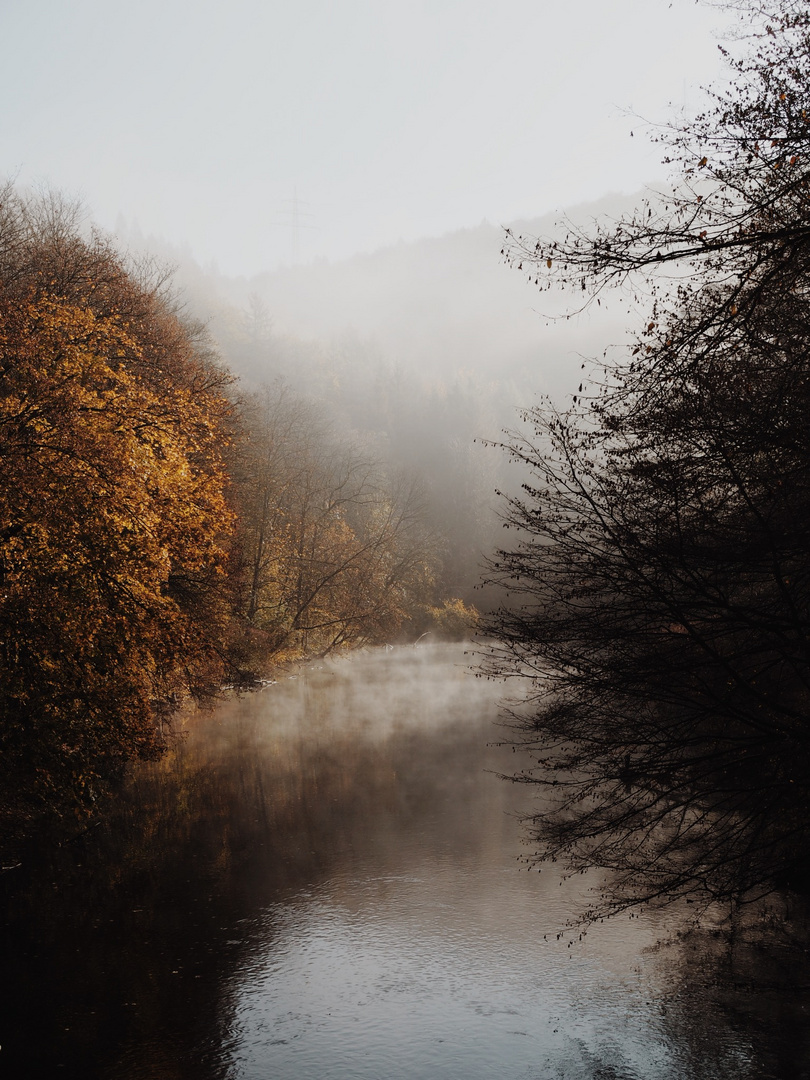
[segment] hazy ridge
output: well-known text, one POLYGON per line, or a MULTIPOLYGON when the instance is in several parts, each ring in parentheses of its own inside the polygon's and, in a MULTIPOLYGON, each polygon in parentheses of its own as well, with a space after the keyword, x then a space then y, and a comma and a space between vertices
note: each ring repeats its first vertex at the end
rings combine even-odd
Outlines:
MULTIPOLYGON (((471 372, 482 378, 513 381, 518 392, 532 397, 545 392, 562 399, 577 388, 581 355, 598 356, 606 346, 623 342, 625 330, 619 313, 592 312, 569 320, 555 318, 565 310, 566 298, 540 294, 522 273, 505 265, 502 255, 504 227, 483 221, 479 226, 381 249, 336 262, 321 260, 276 269, 253 277, 229 277, 197 265, 188 249, 175 249, 152 237, 145 237, 121 224, 120 239, 134 250, 146 250, 178 267, 178 280, 196 314, 206 319, 236 372, 252 382, 275 375, 240 350, 236 359, 228 341, 239 334, 233 318, 259 300, 268 333, 278 340, 316 342, 321 349, 345 351, 347 342, 360 342, 383 360, 429 378, 446 378, 458 372, 471 372)), ((569 209, 564 216, 583 225, 600 216, 614 217, 639 202, 640 192, 630 196, 613 195, 569 209)), ((563 214, 553 214, 509 224, 514 231, 538 237, 553 235, 563 214)), ((512 403, 515 407, 530 403, 523 398, 512 403)))

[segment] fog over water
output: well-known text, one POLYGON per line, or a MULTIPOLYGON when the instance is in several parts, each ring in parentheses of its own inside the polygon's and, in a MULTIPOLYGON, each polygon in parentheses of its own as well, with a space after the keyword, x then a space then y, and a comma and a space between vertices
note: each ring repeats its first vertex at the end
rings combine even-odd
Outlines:
POLYGON ((553 867, 539 875, 521 870, 522 834, 515 815, 531 806, 532 792, 494 775, 515 765, 510 749, 495 747, 498 688, 469 675, 470 658, 458 645, 376 650, 332 663, 318 663, 257 693, 227 701, 212 714, 188 717, 185 736, 168 760, 138 772, 114 819, 77 842, 3 876, 8 915, 3 931, 2 1054, 7 1076, 258 1078, 263 1077, 539 1077, 635 1080, 757 1078, 773 1075, 793 1006, 767 992, 737 1015, 727 1007, 710 952, 652 948, 679 926, 677 914, 626 919, 593 928, 583 939, 566 929, 596 883, 582 878, 561 886, 553 867))

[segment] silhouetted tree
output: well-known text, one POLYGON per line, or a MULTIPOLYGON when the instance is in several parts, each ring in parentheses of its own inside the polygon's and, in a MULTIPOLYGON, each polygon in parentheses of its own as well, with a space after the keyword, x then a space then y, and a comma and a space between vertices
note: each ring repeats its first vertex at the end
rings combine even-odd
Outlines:
POLYGON ((531 822, 539 859, 563 860, 572 871, 595 867, 611 872, 608 890, 594 911, 677 898, 745 901, 779 886, 810 885, 810 284, 810 19, 805 4, 784 0, 769 7, 742 7, 751 44, 743 58, 730 59, 736 79, 697 120, 670 132, 670 160, 681 176, 671 196, 651 197, 633 218, 549 242, 511 236, 506 254, 537 280, 573 285, 590 302, 618 286, 650 312, 626 359, 604 372, 601 389, 563 414, 539 407, 525 413, 532 434, 513 434, 505 445, 534 475, 519 498, 508 499, 505 524, 520 531, 518 545, 495 555, 491 574, 516 595, 488 626, 496 641, 488 671, 529 677, 528 701, 513 714, 520 740, 533 759, 518 779, 546 786, 547 795, 531 822))

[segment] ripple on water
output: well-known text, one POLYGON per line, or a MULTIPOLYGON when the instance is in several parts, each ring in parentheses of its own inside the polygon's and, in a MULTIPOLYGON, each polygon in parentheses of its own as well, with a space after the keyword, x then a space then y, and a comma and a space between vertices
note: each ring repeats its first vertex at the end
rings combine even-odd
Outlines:
POLYGON ((683 975, 681 954, 645 951, 671 924, 649 917, 596 926, 583 940, 557 937, 592 882, 580 877, 561 887, 553 873, 525 873, 517 859, 524 852, 515 812, 530 805, 532 790, 496 778, 516 765, 511 753, 487 745, 502 734, 494 726, 498 688, 466 676, 462 651, 440 648, 371 653, 313 669, 188 721, 188 735, 168 761, 140 771, 121 805, 121 822, 58 854, 59 866, 34 873, 7 909, 0 1028, 4 1077, 67 1076, 130 1080, 193 1076, 195 1080, 535 1080, 762 1080, 766 1073, 747 1033, 683 975))

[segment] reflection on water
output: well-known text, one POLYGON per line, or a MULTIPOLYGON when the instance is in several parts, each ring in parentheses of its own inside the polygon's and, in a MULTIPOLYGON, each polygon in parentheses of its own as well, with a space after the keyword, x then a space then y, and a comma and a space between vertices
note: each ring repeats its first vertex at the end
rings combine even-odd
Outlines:
POLYGON ((494 776, 514 765, 508 749, 490 748, 499 688, 470 677, 458 647, 375 651, 309 670, 187 722, 187 735, 169 760, 138 773, 110 825, 0 878, 5 893, 0 1068, 2 1077, 225 1078, 557 1078, 561 1080, 643 1080, 799 1077, 807 1060, 803 996, 758 990, 755 1000, 718 982, 719 960, 650 946, 671 928, 662 918, 622 920, 593 929, 583 940, 557 937, 588 884, 582 879, 561 887, 553 874, 519 871, 520 833, 514 815, 533 793, 494 776))

